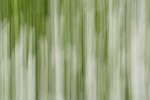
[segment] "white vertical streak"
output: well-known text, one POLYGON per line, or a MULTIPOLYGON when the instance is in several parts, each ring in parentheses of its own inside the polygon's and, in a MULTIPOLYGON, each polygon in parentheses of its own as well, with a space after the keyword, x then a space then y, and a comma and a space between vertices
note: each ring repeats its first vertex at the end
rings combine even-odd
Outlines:
POLYGON ((54 56, 55 60, 55 81, 56 79, 55 84, 55 100, 63 100, 63 96, 62 85, 63 80, 62 82, 62 74, 63 68, 62 70, 63 66, 63 55, 62 51, 59 46, 59 39, 58 22, 59 22, 58 18, 58 14, 57 10, 58 11, 57 7, 58 5, 58 1, 56 0, 52 1, 54 2, 54 46, 55 58, 54 56))
POLYGON ((136 3, 138 4, 133 6, 135 7, 138 6, 138 10, 137 10, 138 12, 133 15, 132 29, 131 48, 131 71, 132 89, 133 100, 146 100, 145 91, 145 72, 144 55, 144 47, 145 31, 146 33, 145 28, 146 27, 145 20, 145 0, 140 0, 136 3), (137 18, 136 14, 137 16, 138 14, 138 20, 137 18))
POLYGON ((29 33, 26 34, 29 34, 28 40, 29 40, 28 44, 29 42, 28 46, 29 44, 28 51, 28 57, 27 68, 26 66, 27 70, 27 87, 28 89, 27 94, 28 100, 35 100, 35 57, 32 53, 33 49, 32 51, 33 45, 34 35, 34 31, 31 29, 29 29, 29 33))
POLYGON ((114 4, 114 0, 109 0, 109 15, 108 17, 109 21, 109 25, 108 42, 108 48, 109 46, 108 57, 109 73, 110 76, 108 77, 110 78, 109 83, 110 81, 109 86, 110 86, 109 90, 110 94, 109 100, 120 100, 120 94, 121 96, 120 91, 120 47, 119 43, 120 43, 119 39, 120 35, 120 10, 115 9, 116 6, 119 6, 116 4, 114 8, 114 4))
POLYGON ((88 0, 87 2, 85 12, 86 10, 86 51, 87 49, 86 56, 87 54, 86 63, 86 90, 87 94, 85 95, 87 95, 86 99, 89 100, 96 100, 96 64, 95 49, 95 40, 96 42, 95 34, 94 25, 95 27, 94 18, 95 18, 94 14, 95 16, 94 11, 95 13, 94 9, 93 2, 92 0, 88 0))
POLYGON ((9 48, 9 37, 8 39, 9 35, 9 24, 5 18, 0 24, 1 26, 2 24, 0 31, 0 41, 1 39, 0 44, 0 65, 1 63, 0 67, 1 68, 0 70, 2 71, 1 74, 2 74, 1 77, 2 86, 0 91, 2 95, 1 94, 1 99, 4 100, 8 100, 9 98, 9 70, 10 72, 9 65, 9 54, 8 56, 9 48))

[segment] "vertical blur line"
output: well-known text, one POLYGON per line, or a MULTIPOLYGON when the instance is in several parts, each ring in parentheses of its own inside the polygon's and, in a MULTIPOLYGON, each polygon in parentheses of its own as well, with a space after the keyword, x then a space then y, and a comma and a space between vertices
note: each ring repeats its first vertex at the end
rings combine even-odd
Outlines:
POLYGON ((39 95, 40 95, 39 99, 42 100, 47 100, 48 98, 48 93, 47 95, 48 91, 48 89, 47 82, 48 84, 47 78, 48 80, 47 75, 48 77, 47 73, 48 75, 48 71, 47 67, 48 69, 47 62, 48 64, 47 59, 47 50, 48 52, 47 47, 47 38, 45 38, 45 40, 41 37, 38 44, 39 44, 39 52, 40 56, 39 54, 40 58, 40 66, 39 64, 40 68, 40 83, 39 81, 40 85, 40 87, 39 85, 40 89, 39 93, 40 91, 39 95))
MULTIPOLYGON (((85 100, 96 100, 96 91, 97 87, 96 82, 96 59, 95 54, 96 42, 95 25, 95 10, 94 1, 92 0, 87 0, 87 1, 85 0, 85 11, 84 9, 85 13, 85 31, 86 35, 83 35, 82 38, 85 37, 86 41, 85 40, 86 44, 86 69, 84 69, 86 74, 85 73, 86 77, 85 77, 86 79, 86 85, 85 83, 86 89, 86 96, 85 100)), ((85 45, 84 43, 82 46, 85 45)), ((84 55, 83 56, 84 58, 84 55)))
POLYGON ((75 44, 76 40, 76 35, 77 37, 76 30, 77 32, 76 27, 76 25, 77 21, 76 23, 77 19, 76 21, 77 15, 76 11, 77 13, 77 3, 76 5, 77 0, 72 0, 70 5, 71 13, 70 13, 72 17, 71 24, 73 25, 71 25, 70 40, 71 38, 70 45, 71 43, 70 49, 71 53, 70 51, 70 67, 71 65, 70 72, 71 72, 70 75, 71 75, 70 80, 71 78, 70 83, 70 93, 71 91, 70 96, 72 100, 76 100, 76 89, 77 91, 76 86, 76 66, 77 68, 76 64, 77 66, 76 61, 76 57, 77 59, 76 54, 76 42, 75 44))
MULTIPOLYGON (((47 14, 47 0, 34 0, 33 6, 35 6, 32 8, 35 8, 33 12, 34 13, 33 16, 33 24, 35 28, 35 34, 36 32, 35 37, 35 47, 36 63, 36 100, 39 100, 40 98, 40 84, 41 86, 40 82, 41 80, 40 75, 41 77, 40 68, 40 64, 39 66, 40 62, 40 56, 38 48, 38 44, 39 46, 38 42, 41 36, 44 36, 46 33, 46 29, 45 31, 46 27, 46 21, 45 23, 46 19, 45 21, 47 14)), ((31 19, 30 17, 29 20, 31 19)))
POLYGON ((0 31, 0 75, 1 73, 0 82, 1 86, 0 87, 0 92, 1 94, 0 99, 4 100, 8 100, 9 98, 9 56, 8 54, 9 50, 8 52, 9 48, 9 41, 8 36, 9 38, 9 31, 8 33, 9 27, 9 25, 7 21, 6 20, 6 19, 0 22, 0 28, 1 26, 0 31))
POLYGON ((101 5, 100 7, 101 1, 102 0, 95 0, 94 4, 95 6, 95 20, 94 18, 95 22, 95 26, 96 40, 96 84, 97 88, 96 93, 96 98, 100 100, 101 100, 100 97, 101 97, 100 92, 100 76, 99 78, 100 74, 99 71, 100 67, 99 69, 100 66, 100 62, 99 64, 100 58, 99 54, 100 56, 100 49, 98 48, 100 48, 99 44, 101 44, 99 42, 100 38, 99 40, 100 32, 100 9, 101 5))
POLYGON ((2 10, 3 6, 3 0, 0 0, 0 20, 2 20, 2 14, 3 8, 2 10))
POLYGON ((35 12, 33 16, 35 17, 34 20, 35 24, 34 22, 35 26, 35 30, 36 28, 35 33, 35 50, 36 64, 35 72, 36 76, 36 87, 35 92, 36 90, 36 95, 35 99, 38 100, 39 100, 39 62, 38 57, 39 59, 38 52, 38 43, 37 42, 39 37, 38 36, 39 32, 38 31, 40 28, 40 26, 38 30, 37 30, 38 26, 37 28, 38 21, 37 17, 40 16, 38 14, 38 10, 36 8, 37 8, 37 4, 38 0, 36 1, 34 0, 34 4, 35 2, 34 6, 35 6, 35 12))
MULTIPOLYGON (((0 99, 2 99, 3 93, 2 89, 3 85, 2 80, 2 65, 0 64, 0 99)), ((1 32, 0 30, 0 57, 1 59, 2 57, 2 52, 1 54, 2 50, 2 41, 1 36, 2 38, 1 32)), ((0 29, 1 31, 1 26, 2 26, 0 22, 0 29)), ((0 62, 1 63, 2 62, 0 58, 0 62)))
POLYGON ((83 93, 81 94, 83 95, 82 100, 86 100, 86 65, 85 67, 86 63, 85 65, 86 60, 85 62, 86 58, 86 53, 85 48, 86 44, 84 43, 86 42, 85 39, 86 41, 85 36, 86 36, 85 33, 85 14, 83 10, 81 16, 82 14, 82 19, 81 23, 82 21, 81 26, 82 24, 81 29, 81 45, 82 59, 82 66, 81 64, 82 67, 81 72, 81 76, 80 76, 82 81, 82 85, 81 83, 83 93))
POLYGON ((108 14, 109 18, 109 38, 108 36, 109 40, 108 45, 109 49, 108 53, 109 53, 108 55, 109 59, 108 64, 109 62, 109 79, 110 77, 109 84, 110 88, 109 89, 109 99, 112 100, 119 100, 121 99, 120 84, 121 86, 120 81, 120 67, 121 69, 120 64, 120 26, 121 28, 120 21, 121 17, 120 10, 120 0, 109 0, 109 16, 108 14))
POLYGON ((18 45, 19 44, 21 43, 18 43, 20 39, 19 38, 19 12, 18 3, 19 5, 18 0, 13 0, 13 12, 14 10, 13 15, 13 22, 14 28, 15 42, 14 54, 15 52, 14 56, 14 60, 16 60, 12 63, 14 63, 15 74, 14 72, 15 78, 14 76, 15 84, 15 92, 14 90, 15 94, 15 99, 17 100, 21 99, 19 97, 20 91, 19 90, 20 86, 20 82, 19 78, 20 74, 19 75, 20 69, 19 63, 20 65, 19 61, 20 63, 20 56, 19 58, 18 54, 20 50, 18 49, 20 49, 18 45))
MULTIPOLYGON (((11 8, 10 15, 10 48, 12 53, 13 50, 13 52, 15 51, 14 46, 15 48, 15 42, 17 42, 18 30, 18 25, 19 27, 18 22, 18 8, 17 4, 18 6, 17 0, 13 1, 15 0, 10 0, 10 10, 11 8)), ((11 81, 11 86, 10 86, 11 88, 10 93, 11 91, 10 96, 11 94, 10 98, 13 100, 16 99, 17 94, 16 91, 17 93, 16 88, 17 87, 16 80, 16 72, 15 68, 16 70, 15 65, 15 54, 11 53, 10 53, 11 57, 11 59, 14 59, 12 60, 11 61, 11 79, 10 77, 11 81)))
POLYGON ((49 9, 48 13, 49 11, 49 18, 48 18, 49 20, 47 28, 48 30, 48 44, 49 48, 48 46, 49 51, 48 49, 49 55, 49 65, 48 69, 49 67, 49 73, 48 71, 49 77, 49 83, 48 81, 49 85, 48 83, 49 87, 49 98, 48 96, 49 100, 55 100, 55 73, 54 58, 55 60, 54 55, 54 48, 53 50, 54 46, 54 10, 53 12, 54 8, 54 1, 52 0, 47 0, 49 1, 48 5, 49 3, 48 11, 49 9))
POLYGON ((54 32, 55 31, 54 28, 55 28, 54 23, 55 11, 54 13, 55 9, 54 10, 55 6, 55 2, 58 0, 51 0, 49 1, 50 3, 49 2, 50 6, 49 8, 51 10, 49 11, 50 13, 50 32, 51 46, 50 45, 51 49, 51 59, 50 70, 49 74, 50 72, 49 76, 50 74, 50 81, 49 79, 50 85, 49 83, 50 87, 50 97, 49 98, 53 100, 55 100, 55 99, 56 93, 55 95, 56 91, 55 93, 56 80, 55 82, 56 79, 55 78, 56 74, 55 76, 55 69, 56 71, 55 66, 55 58, 54 43, 54 39, 55 41, 54 36, 55 35, 54 32))
POLYGON ((69 6, 70 0, 64 0, 64 12, 65 10, 64 14, 65 18, 64 22, 65 20, 64 25, 65 25, 64 30, 65 31, 64 36, 64 56, 65 54, 64 63, 64 75, 65 73, 64 78, 64 91, 65 99, 68 100, 70 99, 70 94, 69 96, 70 91, 69 88, 70 90, 69 84, 70 86, 69 81, 70 81, 69 76, 70 72, 69 74, 69 67, 70 67, 68 62, 69 60, 69 54, 67 53, 69 53, 68 49, 69 35, 68 37, 70 30, 70 26, 69 21, 70 23, 69 9, 70 9, 69 6))
POLYGON ((135 100, 146 99, 145 96, 145 72, 144 55, 144 50, 145 52, 144 48, 145 44, 144 42, 145 38, 145 31, 146 33, 145 29, 146 25, 145 16, 146 12, 145 14, 145 0, 140 1, 140 0, 135 3, 136 5, 133 4, 133 12, 132 27, 131 25, 132 31, 131 29, 132 35, 131 33, 132 38, 130 39, 132 39, 131 44, 131 66, 132 64, 131 72, 132 72, 131 76, 132 82, 131 80, 132 84, 132 90, 133 88, 132 92, 133 98, 131 99, 135 100))
POLYGON ((85 2, 87 1, 83 0, 79 1, 81 0, 79 0, 77 3, 79 7, 77 11, 79 11, 76 13, 79 13, 79 17, 81 17, 77 20, 79 20, 78 30, 77 30, 78 32, 77 39, 78 37, 77 42, 77 66, 78 66, 77 69, 77 96, 78 100, 86 100, 86 77, 85 62, 86 58, 85 60, 85 22, 86 20, 85 13, 86 15, 85 10, 86 12, 85 6, 85 2))
POLYGON ((96 64, 97 62, 96 66, 97 66, 96 70, 97 76, 96 81, 97 89, 96 87, 97 91, 96 90, 97 94, 97 98, 95 99, 100 100, 107 100, 109 95, 108 95, 109 90, 108 79, 109 78, 108 75, 109 74, 108 71, 109 70, 108 67, 108 48, 107 50, 108 46, 108 38, 107 40, 108 34, 108 0, 95 0, 95 20, 94 18, 95 22, 96 42, 96 64))
POLYGON ((61 41, 60 34, 61 34, 60 29, 60 22, 59 18, 60 18, 59 14, 60 16, 59 11, 59 6, 58 8, 59 4, 59 0, 53 0, 54 6, 53 8, 54 14, 53 13, 54 19, 54 41, 52 42, 54 42, 53 46, 54 44, 53 50, 54 48, 54 58, 55 74, 55 100, 63 100, 62 85, 63 81, 62 83, 63 77, 62 78, 63 67, 63 63, 62 50, 60 48, 60 42, 58 41, 61 41))
POLYGON ((14 12, 14 16, 13 14, 14 20, 13 18, 14 22, 14 24, 15 28, 14 26, 15 32, 15 39, 16 43, 19 37, 19 11, 18 4, 18 0, 14 0, 13 3, 14 10, 13 8, 14 12))
POLYGON ((131 86, 131 55, 130 57, 131 53, 131 49, 130 51, 131 43, 131 32, 130 34, 131 26, 130 22, 131 20, 131 16, 132 2, 134 1, 129 0, 125 0, 125 99, 132 100, 131 89, 132 91, 131 86))
POLYGON ((146 0, 146 32, 145 39, 146 37, 145 42, 146 42, 145 45, 145 60, 146 72, 145 70, 146 74, 146 94, 147 100, 149 100, 150 98, 150 84, 149 86, 150 82, 150 78, 149 80, 150 72, 150 65, 149 67, 150 63, 149 61, 150 57, 150 51, 149 53, 150 49, 149 43, 150 41, 149 42, 150 34, 150 28, 149 30, 150 24, 150 1, 148 0, 146 0))
POLYGON ((10 74, 10 65, 9 50, 10 48, 9 47, 10 43, 9 45, 9 22, 6 20, 4 20, 4 24, 5 28, 4 29, 4 34, 3 32, 4 36, 4 48, 3 46, 4 52, 4 77, 5 75, 4 80, 5 78, 4 83, 5 87, 4 87, 5 89, 4 94, 5 94, 4 97, 5 95, 5 100, 9 100, 10 99, 9 96, 9 84, 10 80, 9 82, 10 78, 9 76, 10 74))

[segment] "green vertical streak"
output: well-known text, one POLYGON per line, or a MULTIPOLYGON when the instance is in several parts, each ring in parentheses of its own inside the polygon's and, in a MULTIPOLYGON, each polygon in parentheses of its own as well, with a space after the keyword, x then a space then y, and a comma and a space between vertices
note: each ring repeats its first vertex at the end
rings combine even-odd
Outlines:
POLYGON ((18 4, 18 0, 14 0, 13 3, 14 3, 13 6, 14 10, 13 17, 14 25, 15 39, 15 43, 18 41, 19 37, 19 25, 20 27, 19 22, 19 11, 18 4))
MULTIPOLYGON (((15 49, 14 50, 15 44, 15 42, 17 42, 19 31, 19 22, 18 7, 18 1, 16 0, 11 0, 10 3, 10 16, 9 14, 10 20, 10 57, 13 59, 14 59, 15 55, 14 57, 14 54, 12 55, 11 51, 12 53, 15 49)), ((11 78, 10 85, 10 99, 15 100, 16 94, 16 90, 17 86, 16 88, 15 75, 16 72, 15 67, 15 60, 13 60, 11 62, 10 76, 11 74, 10 78, 11 76, 10 80, 11 78)))
POLYGON ((109 96, 109 82, 108 75, 109 77, 108 69, 109 71, 108 66, 108 60, 107 62, 108 58, 108 0, 99 0, 101 1, 95 0, 95 23, 96 39, 96 56, 97 68, 96 66, 97 73, 96 71, 97 75, 97 81, 96 79, 97 83, 97 92, 96 90, 97 96, 97 100, 108 100, 109 96))
POLYGON ((70 67, 70 61, 69 63, 70 57, 68 56, 70 56, 69 52, 70 53, 69 47, 70 49, 70 41, 71 27, 71 16, 70 12, 71 14, 70 10, 71 12, 70 7, 70 0, 66 0, 65 3, 65 39, 64 37, 65 41, 64 39, 65 43, 64 47, 65 55, 65 67, 64 65, 65 69, 65 98, 66 100, 70 100, 71 99, 70 94, 71 90, 70 92, 70 69, 71 65, 70 67))
POLYGON ((79 29, 78 34, 76 34, 77 38, 76 42, 77 40, 77 79, 76 83, 77 81, 76 86, 77 90, 76 93, 77 91, 76 95, 78 96, 76 96, 78 100, 85 100, 85 85, 86 87, 85 82, 85 57, 84 59, 85 55, 85 36, 84 38, 85 34, 85 27, 84 22, 85 24, 85 18, 83 10, 84 9, 80 6, 83 4, 81 4, 82 2, 80 1, 78 10, 76 11, 80 10, 79 13, 80 19, 78 27, 79 29))
POLYGON ((9 0, 0 0, 0 4, 1 2, 0 7, 1 5, 0 10, 0 18, 1 20, 6 19, 10 18, 9 17, 9 4, 8 6, 9 0))
POLYGON ((109 22, 108 17, 108 0, 106 0, 105 3, 105 16, 106 20, 105 18, 106 24, 105 22, 106 28, 106 32, 104 32, 106 35, 105 40, 106 38, 105 51, 106 51, 105 54, 106 70, 106 89, 105 98, 104 96, 105 100, 108 100, 109 96, 109 81, 110 83, 109 78, 109 73, 108 69, 109 71, 108 66, 108 49, 109 51, 108 46, 108 20, 109 22))
MULTIPOLYGON (((145 56, 144 54, 145 58, 145 64, 146 74, 149 76, 150 74, 150 65, 149 67, 150 63, 149 61, 150 59, 150 55, 149 50, 150 52, 149 40, 150 36, 149 32, 150 22, 150 8, 149 4, 150 6, 150 1, 148 0, 146 0, 146 13, 147 11, 146 16, 146 32, 145 39, 146 37, 145 42, 145 56)), ((146 77, 146 93, 147 99, 150 99, 149 94, 150 93, 149 90, 149 85, 150 81, 149 77, 147 79, 146 77)))
POLYGON ((100 32, 100 12, 99 11, 101 6, 100 5, 100 1, 96 0, 95 1, 94 3, 95 7, 95 26, 96 40, 96 61, 97 59, 96 64, 96 81, 97 89, 96 94, 97 92, 96 96, 98 96, 95 98, 100 99, 101 95, 100 97, 100 76, 99 78, 100 74, 99 70, 100 68, 99 69, 100 66, 100 62, 99 64, 100 59, 100 55, 99 57, 101 50, 100 52, 101 48, 100 50, 100 43, 99 42, 100 38, 99 40, 100 32))
POLYGON ((32 24, 34 28, 35 26, 35 48, 36 64, 36 91, 35 89, 36 93, 36 100, 39 100, 39 93, 40 89, 39 91, 40 81, 40 75, 39 66, 40 68, 39 62, 40 60, 38 46, 39 44, 38 43, 40 36, 42 36, 46 34, 46 28, 45 24, 46 26, 46 22, 45 18, 46 20, 47 10, 47 0, 33 0, 32 2, 32 6, 30 1, 29 4, 31 5, 29 11, 27 15, 27 23, 31 24, 31 26, 32 24))
POLYGON ((13 18, 12 20, 13 12, 14 12, 13 9, 13 4, 12 0, 10 0, 9 3, 9 13, 10 27, 10 57, 11 55, 12 49, 14 48, 15 44, 15 37, 14 32, 15 34, 14 30, 14 26, 15 26, 13 23, 13 18))
MULTIPOLYGON (((11 22, 12 22, 12 18, 11 17, 13 12, 12 8, 13 8, 11 0, 9 0, 9 14, 10 28, 10 38, 9 36, 10 40, 10 51, 9 49, 10 53, 10 58, 12 58, 12 52, 11 54, 13 47, 14 49, 15 42, 13 28, 13 26, 11 22)), ((14 94, 15 96, 13 89, 14 91, 14 80, 13 82, 14 78, 14 70, 13 63, 11 60, 10 64, 11 62, 10 67, 10 99, 13 100, 14 100, 14 94)))
POLYGON ((85 81, 85 44, 84 46, 85 42, 85 36, 84 38, 85 32, 85 27, 84 22, 85 24, 84 18, 85 20, 84 15, 84 13, 82 9, 81 12, 81 17, 80 24, 79 33, 79 37, 77 38, 81 39, 79 41, 79 55, 80 59, 78 60, 80 60, 79 65, 80 66, 79 71, 79 88, 78 86, 79 90, 78 93, 79 91, 79 97, 80 99, 78 100, 85 100, 86 99, 85 96, 85 86, 86 88, 85 81))
MULTIPOLYGON (((48 8, 47 12, 47 16, 49 16, 46 27, 46 32, 47 30, 46 34, 47 32, 46 36, 48 37, 48 95, 54 95, 53 90, 54 92, 54 80, 53 82, 54 78, 54 71, 52 63, 52 58, 53 60, 52 53, 52 44, 53 40, 52 42, 53 37, 52 39, 53 33, 52 35, 53 31, 52 33, 52 27, 49 27, 52 25, 51 20, 51 14, 52 16, 51 12, 52 14, 51 9, 51 5, 48 5, 47 10, 48 8)), ((52 4, 50 2, 52 1, 50 0, 46 2, 49 4, 52 4)))
POLYGON ((55 54, 53 54, 52 53, 53 53, 55 52, 53 50, 54 48, 54 16, 55 18, 54 13, 54 0, 50 0, 49 3, 50 1, 49 5, 50 3, 49 7, 50 5, 49 9, 50 15, 50 26, 48 27, 50 30, 50 37, 51 41, 50 39, 51 43, 49 45, 52 50, 50 51, 52 51, 51 54, 50 60, 51 58, 51 64, 49 65, 52 65, 48 67, 52 70, 48 73, 50 73, 50 81, 49 79, 50 85, 50 95, 54 97, 51 98, 54 99, 55 93, 55 86, 56 82, 55 81, 55 68, 54 59, 55 59, 53 55, 55 54))
MULTIPOLYGON (((125 88, 125 98, 126 100, 130 100, 129 97, 129 88, 128 90, 129 86, 129 85, 128 81, 129 83, 128 78, 128 71, 126 67, 125 70, 125 77, 126 81, 125 85, 126 83, 125 88)), ((126 40, 127 38, 127 34, 126 36, 127 32, 126 34, 127 30, 127 25, 126 27, 127 23, 126 22, 127 18, 126 20, 127 12, 126 8, 127 6, 127 1, 125 1, 125 36, 124 34, 125 38, 125 48, 126 52, 124 53, 127 53, 127 48, 126 50, 127 46, 126 40)), ((126 64, 125 67, 127 64, 127 59, 124 60, 126 61, 125 64, 126 64)), ((127 57, 126 56, 126 58, 127 58, 127 57)))
POLYGON ((129 23, 130 23, 131 16, 128 16, 132 13, 129 11, 129 7, 133 6, 132 5, 128 6, 128 2, 130 1, 127 0, 125 3, 125 51, 126 57, 125 62, 126 66, 125 73, 126 82, 125 85, 126 83, 125 92, 125 99, 128 100, 132 100, 131 93, 131 77, 130 79, 131 75, 131 71, 130 73, 131 69, 131 60, 130 62, 131 59, 131 55, 130 57, 131 53, 130 49, 131 45, 130 46, 131 42, 131 39, 129 31, 131 30, 130 27, 129 23))
POLYGON ((1 4, 0 5, 0 13, 1 11, 0 16, 0 20, 2 20, 3 14, 3 3, 2 5, 3 1, 4 0, 0 0, 1 4))
POLYGON ((81 47, 82 59, 81 72, 81 79, 82 83, 81 81, 82 92, 82 96, 83 94, 82 100, 86 100, 85 95, 86 97, 85 93, 86 95, 85 91, 86 93, 86 82, 85 84, 86 80, 85 72, 86 74, 85 60, 86 56, 85 58, 85 37, 86 39, 85 34, 85 15, 83 11, 82 10, 82 15, 81 28, 81 47))

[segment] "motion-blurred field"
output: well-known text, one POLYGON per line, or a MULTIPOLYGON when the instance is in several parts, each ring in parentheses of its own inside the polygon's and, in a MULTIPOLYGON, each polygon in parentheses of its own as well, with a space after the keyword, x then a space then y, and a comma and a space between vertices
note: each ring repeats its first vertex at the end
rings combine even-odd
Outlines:
POLYGON ((0 100, 150 100, 150 62, 149 64, 150 56, 150 0, 0 0, 0 100))

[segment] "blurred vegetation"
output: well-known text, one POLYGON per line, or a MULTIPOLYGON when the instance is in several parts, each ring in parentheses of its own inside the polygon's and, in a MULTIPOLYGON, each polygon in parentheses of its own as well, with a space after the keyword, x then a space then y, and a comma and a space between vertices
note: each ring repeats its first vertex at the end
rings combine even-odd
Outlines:
POLYGON ((147 100, 145 98, 149 99, 149 80, 147 75, 149 75, 149 39, 149 20, 150 14, 149 7, 150 3, 149 0, 93 0, 0 0, 0 77, 0 100, 147 100), (145 70, 142 72, 140 74, 140 70, 145 70), (142 75, 145 75, 143 80, 142 75))

